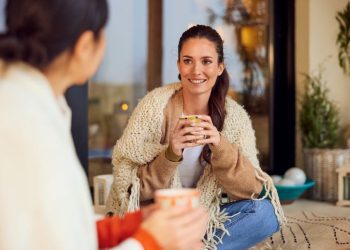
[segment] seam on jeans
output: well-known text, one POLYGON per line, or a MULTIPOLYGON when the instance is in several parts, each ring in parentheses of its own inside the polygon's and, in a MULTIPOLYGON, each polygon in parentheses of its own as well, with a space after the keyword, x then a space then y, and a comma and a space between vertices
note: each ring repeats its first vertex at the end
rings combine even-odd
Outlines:
POLYGON ((254 212, 254 213, 251 213, 239 212, 239 214, 237 214, 237 216, 242 215, 241 217, 236 220, 233 221, 233 219, 236 217, 232 217, 228 224, 224 226, 226 227, 224 228, 230 228, 235 224, 244 218, 249 215, 251 215, 255 213, 256 204, 256 202, 252 200, 251 202, 253 203, 252 206, 251 210, 255 211, 254 212))
POLYGON ((238 222, 240 221, 249 215, 251 213, 243 213, 239 214, 242 215, 239 219, 232 221, 234 220, 230 220, 230 222, 226 225, 225 226, 226 229, 229 229, 230 228, 238 222))

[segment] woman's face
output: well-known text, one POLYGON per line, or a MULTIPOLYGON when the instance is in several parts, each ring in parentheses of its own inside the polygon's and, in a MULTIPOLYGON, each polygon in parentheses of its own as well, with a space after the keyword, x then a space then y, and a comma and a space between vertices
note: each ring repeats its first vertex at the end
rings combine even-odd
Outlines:
POLYGON ((224 67, 223 63, 218 63, 218 55, 214 43, 205 38, 191 38, 184 42, 182 48, 180 52, 180 57, 178 63, 178 69, 181 76, 181 80, 183 87, 183 91, 193 95, 200 95, 205 94, 209 96, 218 76, 222 74, 224 67))

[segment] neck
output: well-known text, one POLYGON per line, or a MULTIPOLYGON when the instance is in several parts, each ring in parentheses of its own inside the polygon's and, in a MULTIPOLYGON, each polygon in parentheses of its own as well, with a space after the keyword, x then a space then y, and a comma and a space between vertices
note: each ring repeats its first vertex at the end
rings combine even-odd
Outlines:
POLYGON ((71 85, 72 87, 72 80, 65 65, 66 62, 60 58, 58 58, 58 59, 51 63, 48 67, 43 70, 42 71, 42 72, 46 77, 47 78, 55 96, 56 97, 62 96, 71 85))
POLYGON ((195 97, 184 92, 183 93, 183 112, 187 115, 198 115, 202 114, 204 115, 208 115, 209 113, 208 103, 210 95, 199 95, 195 97))
POLYGON ((47 78, 55 96, 56 97, 62 96, 68 88, 70 85, 66 80, 65 82, 64 76, 59 75, 54 72, 48 72, 44 71, 43 73, 47 78))

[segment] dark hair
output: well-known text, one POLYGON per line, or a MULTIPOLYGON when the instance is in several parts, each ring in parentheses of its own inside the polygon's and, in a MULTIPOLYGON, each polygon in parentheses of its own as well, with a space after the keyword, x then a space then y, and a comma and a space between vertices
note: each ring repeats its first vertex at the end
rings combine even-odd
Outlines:
MULTIPOLYGON (((209 110, 209 114, 215 127, 220 131, 222 131, 226 114, 225 103, 225 99, 228 91, 229 85, 229 77, 225 68, 222 73, 217 79, 210 96, 208 106, 209 110)), ((202 25, 195 25, 190 28, 183 33, 179 41, 178 48, 178 60, 180 60, 180 53, 182 49, 183 45, 188 39, 195 38, 204 38, 210 41, 215 45, 216 51, 218 55, 218 63, 224 63, 223 41, 222 39, 216 30, 208 26, 202 25)), ((202 155, 203 159, 210 164, 211 161, 211 151, 207 144, 203 150, 202 155)))
POLYGON ((95 38, 98 39, 101 31, 106 24, 108 17, 108 8, 106 0, 8 0, 5 8, 6 14, 6 32, 0 35, 0 58, 8 62, 12 62, 23 61, 37 68, 44 68, 50 64, 59 54, 68 49, 72 49, 80 35, 85 31, 90 30, 94 33, 95 38))

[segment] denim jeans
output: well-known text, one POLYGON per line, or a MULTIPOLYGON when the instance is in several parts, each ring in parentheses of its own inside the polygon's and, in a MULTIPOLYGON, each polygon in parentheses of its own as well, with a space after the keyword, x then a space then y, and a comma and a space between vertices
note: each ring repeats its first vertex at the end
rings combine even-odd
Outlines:
MULTIPOLYGON (((217 250, 234 250, 247 249, 262 241, 274 233, 279 230, 279 224, 276 216, 274 213, 274 209, 269 199, 262 200, 244 200, 226 204, 221 206, 221 210, 225 209, 228 215, 238 214, 225 222, 225 228, 230 232, 230 236, 226 234, 223 238, 223 243, 217 246, 217 250)), ((217 233, 218 236, 222 234, 221 229, 217 233)))

